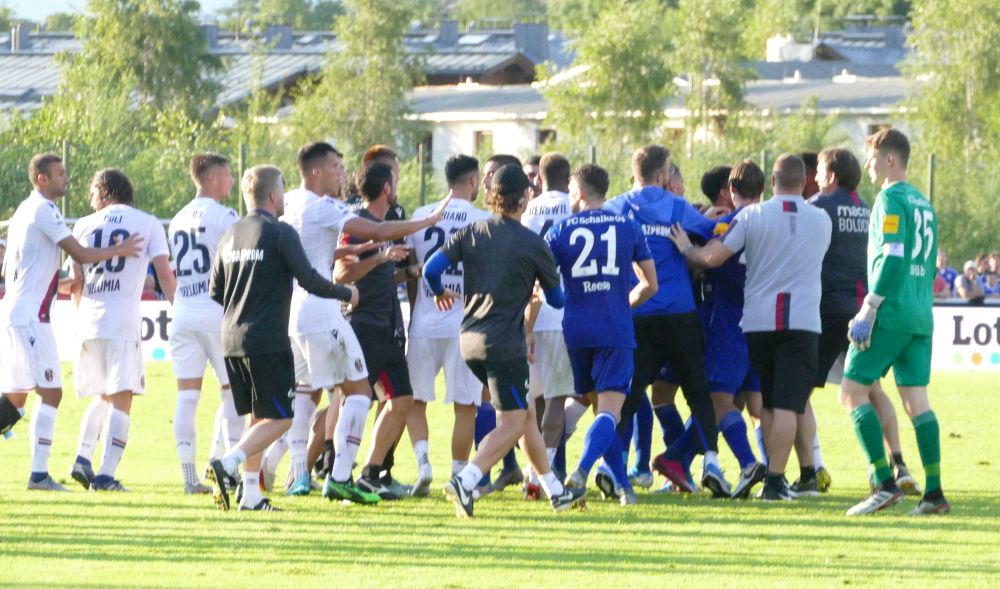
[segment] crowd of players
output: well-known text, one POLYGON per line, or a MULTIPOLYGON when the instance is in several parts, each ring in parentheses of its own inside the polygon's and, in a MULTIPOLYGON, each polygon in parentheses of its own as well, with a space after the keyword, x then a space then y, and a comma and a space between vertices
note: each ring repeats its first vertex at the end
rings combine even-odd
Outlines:
POLYGON ((931 205, 905 180, 910 143, 896 130, 873 134, 865 144, 865 169, 880 191, 872 210, 856 194, 863 169, 851 151, 832 147, 818 154, 813 174, 798 154, 779 156, 769 177, 774 197, 762 202, 766 174, 751 160, 712 169, 700 181, 711 208, 687 202, 683 177, 663 146, 645 145, 632 156, 632 190, 607 200, 608 173, 595 164, 574 168, 562 154, 548 153, 523 165, 514 156, 452 156, 445 166, 448 196, 407 216, 398 205, 399 158, 385 145, 367 150, 349 196, 343 156, 327 142, 308 143, 297 154, 300 187, 286 192, 282 172, 273 166, 253 166, 241 178, 240 191, 250 213, 244 219, 225 205, 235 182, 228 160, 218 154, 199 154, 190 162, 196 197, 175 215, 165 236, 156 219, 136 208, 132 184, 119 169, 100 170, 89 183, 92 213, 68 230, 54 202, 65 194, 69 178, 60 157, 39 153, 28 165, 33 191, 12 217, 3 268, 8 291, 0 306, 0 432, 9 435, 33 389, 39 396, 29 424, 32 462, 28 489, 64 491, 47 470, 61 392, 59 359, 47 312, 56 291, 71 292, 78 307, 75 391, 92 400, 84 413, 72 478, 93 491, 123 491, 115 474, 128 440, 131 399, 145 388, 139 337, 139 301, 149 264, 174 311, 169 337, 178 389, 173 431, 186 494, 213 493, 218 507, 229 510, 232 491, 241 510, 276 510, 264 493, 283 487, 286 493, 368 504, 431 494, 427 404, 436 400, 436 376, 444 370, 445 401, 454 407, 451 475, 444 489, 460 516, 472 516, 476 499, 521 484, 526 500, 545 496, 557 512, 583 503, 592 469, 601 495, 627 505, 639 502, 634 487, 651 488, 654 469, 667 480, 659 492, 697 492, 691 462, 702 455, 701 485, 716 498, 746 499, 758 484, 763 501, 785 501, 826 491, 832 482, 823 464, 809 396, 846 352, 841 398, 870 464, 871 494, 847 514, 871 514, 901 501, 905 493, 923 496, 912 514, 946 513, 951 509, 941 490, 938 423, 928 403, 932 285, 936 273, 937 220, 931 205), (903 462, 895 411, 878 382, 891 366, 914 428, 926 477, 923 493, 903 462), (195 417, 207 363, 222 384, 205 482, 197 474, 195 417), (403 431, 408 432, 419 473, 413 485, 401 485, 391 473, 403 431), (738 481, 730 485, 718 464, 719 434, 740 462, 738 481), (583 434, 583 453, 575 467, 567 468, 566 441, 583 434), (378 411, 366 457, 358 459, 371 406, 378 411), (406 283, 412 309, 407 330, 396 291, 406 283), (784 471, 794 449, 801 475, 790 485, 784 471), (276 468, 286 452, 291 464, 284 485, 276 483, 276 468), (664 452, 652 457, 654 421, 661 425, 664 452), (59 280, 60 248, 73 260, 68 278, 59 280), (674 403, 679 388, 692 415, 685 424, 674 403), (578 420, 590 409, 597 415, 586 433, 576 434, 578 420), (744 408, 758 432, 756 453, 750 444, 744 408), (91 461, 101 438, 105 450, 98 470, 91 461), (519 446, 531 466, 521 469, 514 450, 519 446), (488 211, 472 205, 482 190, 488 211))

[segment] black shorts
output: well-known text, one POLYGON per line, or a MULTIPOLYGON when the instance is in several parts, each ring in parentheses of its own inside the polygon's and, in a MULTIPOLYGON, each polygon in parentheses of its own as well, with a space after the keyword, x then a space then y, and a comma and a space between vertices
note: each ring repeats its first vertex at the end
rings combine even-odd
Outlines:
POLYGON ((822 326, 822 333, 819 338, 818 349, 818 370, 814 386, 818 388, 826 387, 827 377, 832 367, 840 355, 846 352, 849 346, 848 333, 848 325, 853 316, 848 314, 825 314, 821 316, 822 326))
POLYGON ((493 406, 499 410, 527 410, 529 368, 527 358, 523 357, 503 361, 479 360, 466 360, 466 364, 473 373, 489 390, 493 406))
POLYGON ((368 371, 369 384, 375 388, 376 382, 380 384, 387 399, 413 395, 404 348, 404 340, 397 338, 393 330, 361 323, 353 323, 352 327, 363 352, 368 371))
POLYGON ((746 334, 749 347, 750 359, 760 378, 763 407, 770 409, 780 409, 803 413, 813 387, 817 372, 817 357, 819 334, 801 330, 789 330, 772 332, 751 332, 746 334))
POLYGON ((249 356, 225 356, 225 364, 237 412, 241 416, 250 413, 256 418, 267 419, 285 419, 293 417, 292 401, 295 387, 294 358, 290 349, 282 352, 249 356))

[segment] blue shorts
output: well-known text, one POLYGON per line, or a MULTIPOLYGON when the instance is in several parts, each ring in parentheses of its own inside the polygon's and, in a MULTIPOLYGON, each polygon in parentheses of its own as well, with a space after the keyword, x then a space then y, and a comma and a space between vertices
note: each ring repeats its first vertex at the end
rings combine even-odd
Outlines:
POLYGON ((579 395, 595 392, 615 391, 627 395, 630 391, 634 365, 634 352, 632 348, 616 347, 604 347, 600 348, 573 348, 568 351, 574 379, 575 392, 579 395))
POLYGON ((761 391, 760 379, 750 364, 748 341, 737 323, 721 321, 716 316, 705 329, 706 342, 704 358, 706 371, 710 392, 724 392, 737 395, 744 391, 761 391))

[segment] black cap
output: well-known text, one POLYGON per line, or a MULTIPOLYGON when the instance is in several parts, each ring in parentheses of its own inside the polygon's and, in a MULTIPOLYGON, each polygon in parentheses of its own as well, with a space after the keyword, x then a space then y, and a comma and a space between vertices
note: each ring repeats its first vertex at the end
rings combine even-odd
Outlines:
POLYGON ((497 189, 499 194, 506 195, 522 192, 532 186, 521 166, 509 164, 500 168, 493 176, 493 183, 498 185, 497 189))

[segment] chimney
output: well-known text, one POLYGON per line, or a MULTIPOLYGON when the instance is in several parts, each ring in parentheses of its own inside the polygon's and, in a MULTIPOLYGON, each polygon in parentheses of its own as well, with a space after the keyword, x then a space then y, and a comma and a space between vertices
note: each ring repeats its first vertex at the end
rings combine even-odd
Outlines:
POLYGON ((281 25, 279 26, 271 25, 266 27, 264 34, 265 41, 269 46, 273 46, 274 49, 291 49, 293 41, 292 26, 281 25))
POLYGON ((28 28, 23 23, 17 23, 11 30, 11 53, 18 53, 27 51, 31 45, 28 28))
POLYGON ((541 63, 549 58, 548 28, 547 24, 515 23, 513 28, 515 49, 526 56, 530 60, 535 63, 541 63))
POLYGON ((200 27, 206 41, 208 49, 214 49, 218 47, 218 26, 214 24, 205 24, 200 27))
POLYGON ((458 38, 458 23, 456 20, 444 19, 440 22, 438 36, 438 45, 451 46, 457 44, 458 38))

